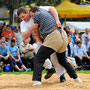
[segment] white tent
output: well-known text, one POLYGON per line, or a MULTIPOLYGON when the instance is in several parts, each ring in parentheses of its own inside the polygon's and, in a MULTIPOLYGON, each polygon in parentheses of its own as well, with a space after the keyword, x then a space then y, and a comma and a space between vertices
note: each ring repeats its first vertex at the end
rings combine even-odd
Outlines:
POLYGON ((70 27, 70 31, 71 29, 74 33, 75 28, 78 28, 79 30, 79 32, 85 32, 86 27, 87 28, 90 29, 90 22, 72 22, 68 21, 65 23, 67 24, 65 25, 70 27))

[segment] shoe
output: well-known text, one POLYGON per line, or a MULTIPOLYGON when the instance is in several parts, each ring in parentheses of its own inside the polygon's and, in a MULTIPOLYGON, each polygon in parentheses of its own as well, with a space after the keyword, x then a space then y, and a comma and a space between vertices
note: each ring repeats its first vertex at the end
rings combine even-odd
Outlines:
POLYGON ((23 72, 24 70, 23 69, 19 69, 19 72, 23 72))
POLYGON ((40 85, 41 85, 41 82, 39 81, 34 81, 33 86, 40 85))
POLYGON ((66 81, 65 77, 60 77, 60 83, 62 83, 66 81))
POLYGON ((32 70, 30 69, 26 69, 25 72, 30 72, 32 70))
POLYGON ((48 79, 55 73, 55 69, 53 68, 51 68, 51 70, 50 68, 44 78, 47 79, 48 79))
POLYGON ((82 83, 82 82, 78 76, 76 79, 73 80, 78 83, 82 83))

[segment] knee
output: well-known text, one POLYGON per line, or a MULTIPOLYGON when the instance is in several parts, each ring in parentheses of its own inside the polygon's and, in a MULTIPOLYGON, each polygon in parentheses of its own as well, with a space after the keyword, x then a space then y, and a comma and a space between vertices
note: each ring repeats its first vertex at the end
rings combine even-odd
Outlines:
POLYGON ((67 64, 71 64, 66 60, 64 61, 59 62, 62 66, 66 66, 67 64))

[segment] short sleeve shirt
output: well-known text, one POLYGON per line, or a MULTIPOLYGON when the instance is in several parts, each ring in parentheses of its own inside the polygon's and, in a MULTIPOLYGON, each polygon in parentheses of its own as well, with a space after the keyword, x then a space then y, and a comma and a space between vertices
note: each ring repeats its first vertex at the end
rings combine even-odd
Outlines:
POLYGON ((0 55, 5 56, 6 56, 9 51, 9 49, 6 45, 3 49, 0 44, 0 55))
POLYGON ((39 32, 43 37, 44 38, 49 34, 56 29, 56 23, 54 18, 51 14, 51 13, 45 10, 41 9, 39 9, 38 12, 35 13, 34 18, 34 23, 39 24, 39 32))
POLYGON ((30 18, 30 20, 28 22, 22 21, 20 25, 21 31, 22 33, 25 32, 30 28, 34 21, 33 22, 33 18, 30 18))
POLYGON ((17 46, 11 47, 10 45, 9 49, 12 56, 17 56, 17 51, 18 53, 19 49, 17 46))

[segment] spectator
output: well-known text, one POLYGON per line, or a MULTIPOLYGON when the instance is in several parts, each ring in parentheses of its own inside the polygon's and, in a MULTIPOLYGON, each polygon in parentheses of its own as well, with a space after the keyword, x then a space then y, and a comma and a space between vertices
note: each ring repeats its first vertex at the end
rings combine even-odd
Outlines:
POLYGON ((10 44, 13 37, 12 38, 12 34, 10 34, 6 37, 8 38, 6 39, 9 44, 10 44))
POLYGON ((72 57, 73 55, 73 46, 74 48, 72 41, 70 37, 68 37, 69 44, 68 44, 66 52, 66 55, 72 57))
POLYGON ((87 54, 86 50, 85 45, 83 45, 81 41, 78 41, 76 45, 74 47, 74 55, 76 62, 78 65, 79 66, 83 66, 83 59, 85 53, 87 59, 90 59, 90 58, 87 54))
POLYGON ((70 29, 68 25, 67 27, 66 25, 65 30, 67 34, 67 35, 72 36, 73 34, 73 33, 70 29))
POLYGON ((10 58, 10 52, 8 47, 6 46, 5 45, 5 41, 1 41, 0 52, 0 62, 3 62, 5 64, 10 64, 12 67, 13 68, 12 60, 10 58))
POLYGON ((6 31, 6 25, 2 27, 2 32, 6 31))
POLYGON ((76 67, 76 63, 75 58, 71 57, 73 56, 73 45, 70 37, 68 37, 69 43, 66 50, 66 56, 67 60, 71 63, 73 67, 76 67))
POLYGON ((84 40, 87 35, 90 39, 90 32, 88 28, 87 29, 86 27, 85 32, 82 36, 82 41, 84 41, 84 40))
MULTIPOLYGON (((90 50, 89 47, 90 49, 90 44, 89 40, 90 40, 88 36, 86 36, 83 44, 85 45, 86 49, 86 51, 89 57, 90 57, 90 50)), ((90 65, 90 59, 89 59, 85 57, 84 58, 84 62, 86 62, 86 64, 90 65)))
POLYGON ((31 44, 29 44, 30 39, 29 41, 29 39, 31 38, 28 39, 22 42, 24 43, 21 43, 20 48, 20 49, 23 62, 24 63, 26 67, 28 67, 28 63, 31 63, 31 68, 33 71, 33 61, 35 50, 31 44))
POLYGON ((9 34, 13 35, 11 36, 14 37, 14 33, 15 32, 11 31, 11 27, 12 26, 8 25, 6 26, 6 30, 2 32, 1 36, 5 36, 6 38, 9 34))
POLYGON ((1 41, 5 41, 5 45, 8 47, 11 45, 6 41, 6 37, 5 36, 1 36, 0 39, 0 43, 1 45, 1 41))
POLYGON ((14 32, 16 40, 16 44, 20 49, 20 45, 23 41, 23 38, 20 30, 20 26, 17 30, 17 27, 15 27, 14 32))
POLYGON ((88 36, 86 36, 83 43, 85 45, 86 49, 87 53, 88 52, 90 45, 89 39, 90 40, 88 36))
POLYGON ((74 35, 72 36, 72 40, 75 45, 77 41, 82 39, 80 38, 82 37, 80 37, 78 29, 75 29, 74 35))
POLYGON ((23 70, 21 68, 20 70, 17 64, 18 62, 25 71, 26 72, 30 71, 30 69, 27 69, 22 62, 20 56, 19 50, 17 46, 15 46, 15 40, 12 39, 11 42, 10 48, 9 46, 10 52, 11 54, 10 55, 13 60, 13 63, 16 69, 20 72, 23 70))

